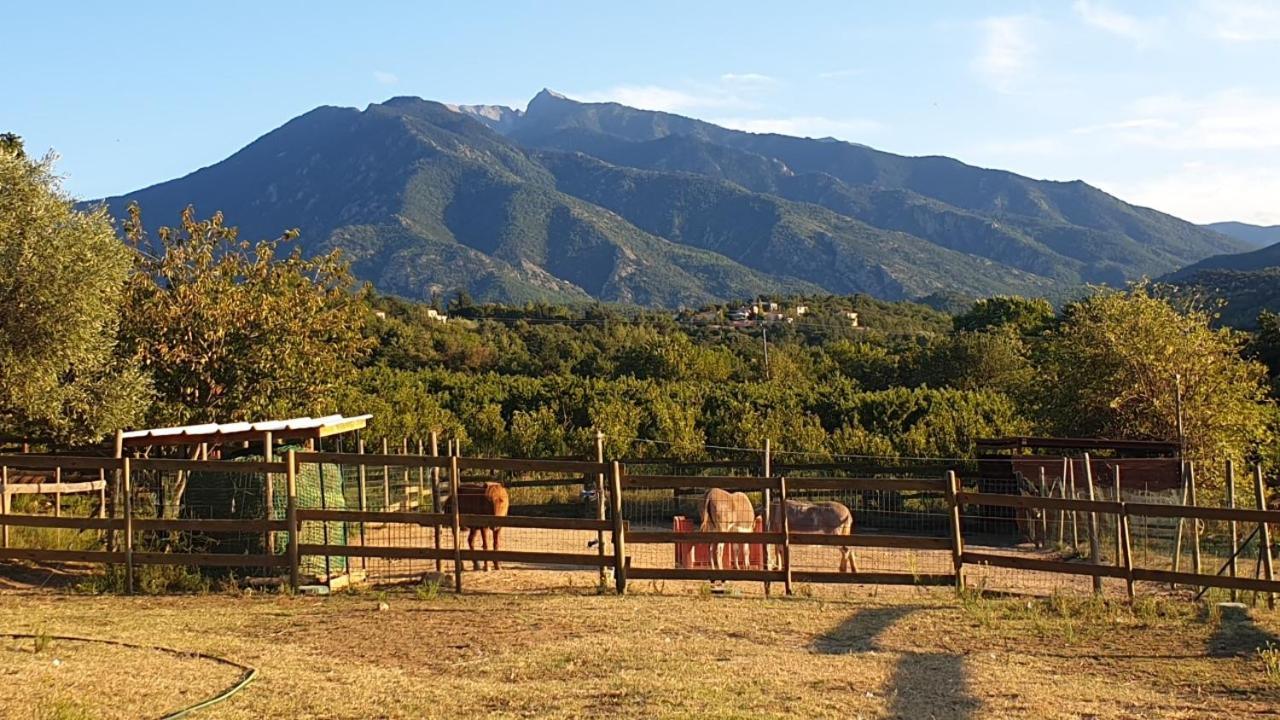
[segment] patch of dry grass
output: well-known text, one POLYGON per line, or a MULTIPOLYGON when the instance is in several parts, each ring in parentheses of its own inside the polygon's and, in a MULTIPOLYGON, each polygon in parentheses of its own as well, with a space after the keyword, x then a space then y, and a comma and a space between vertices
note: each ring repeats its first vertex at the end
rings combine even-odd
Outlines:
MULTIPOLYGON (((352 593, 323 598, 268 595, 122 598, 0 593, 0 629, 92 635, 221 655, 259 668, 259 679, 238 696, 200 715, 221 718, 298 717, 679 717, 1000 718, 1265 717, 1280 710, 1280 689, 1268 681, 1254 641, 1280 635, 1280 617, 1255 610, 1245 633, 1194 606, 1154 601, 1138 608, 1094 600, 957 599, 950 590, 819 588, 809 598, 712 597, 691 583, 638 583, 629 597, 595 594, 594 576, 582 574, 575 587, 543 587, 539 574, 506 572, 468 575, 468 595, 393 590, 384 597, 390 609, 380 611, 378 593, 352 593), (522 593, 494 592, 516 585, 522 593)), ((71 693, 49 676, 49 698, 76 697, 96 714, 99 702, 128 702, 150 659, 133 656, 98 659, 111 666, 83 676, 103 684, 71 693)), ((218 686, 229 684, 222 669, 210 668, 218 686)), ((14 716, 13 706, 0 699, 0 716, 14 716)))

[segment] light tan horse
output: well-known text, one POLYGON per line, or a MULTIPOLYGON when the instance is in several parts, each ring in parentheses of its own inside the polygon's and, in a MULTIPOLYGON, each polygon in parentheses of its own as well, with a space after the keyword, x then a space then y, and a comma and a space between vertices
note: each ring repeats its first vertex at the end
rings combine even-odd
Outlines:
MULTIPOLYGON (((854 523, 853 515, 847 506, 837 502, 827 502, 813 503, 788 499, 786 505, 788 528, 791 533, 816 533, 834 535, 852 535, 854 523)), ((857 573, 856 560, 852 546, 841 546, 840 572, 845 572, 847 567, 849 572, 857 573)), ((779 500, 774 500, 771 509, 770 532, 782 532, 782 519, 779 500)), ((772 544, 770 552, 771 569, 781 567, 778 546, 772 544)))
MULTIPOLYGON (((740 492, 731 493, 718 488, 712 488, 705 494, 701 508, 700 532, 732 532, 753 533, 755 528, 755 510, 748 496, 740 492)), ((749 567, 746 543, 730 543, 730 560, 734 569, 749 567)), ((714 570, 723 569, 723 552, 725 543, 717 542, 712 545, 711 565, 714 570)))

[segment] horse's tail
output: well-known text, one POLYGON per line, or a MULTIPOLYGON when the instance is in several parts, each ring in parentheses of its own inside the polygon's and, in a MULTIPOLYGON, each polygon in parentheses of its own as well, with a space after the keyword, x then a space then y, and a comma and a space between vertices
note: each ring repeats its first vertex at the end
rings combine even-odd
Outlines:
POLYGON ((708 532, 711 528, 711 523, 709 509, 710 491, 703 498, 700 509, 701 514, 699 532, 708 532))

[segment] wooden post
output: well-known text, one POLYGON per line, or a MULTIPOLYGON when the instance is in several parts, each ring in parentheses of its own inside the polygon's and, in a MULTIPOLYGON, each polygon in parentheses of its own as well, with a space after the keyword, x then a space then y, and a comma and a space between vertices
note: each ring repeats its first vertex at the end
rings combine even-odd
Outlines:
MULTIPOLYGON (((274 517, 274 484, 272 475, 268 472, 265 476, 264 496, 265 500, 265 518, 271 521, 274 517)), ((272 462, 274 458, 274 437, 272 431, 265 431, 263 437, 263 457, 265 462, 272 462)), ((268 554, 274 555, 276 550, 275 533, 268 530, 265 537, 265 545, 268 554)))
MULTIPOLYGON (((596 519, 602 521, 606 519, 604 492, 604 473, 597 473, 594 479, 595 483, 596 519)), ((596 445, 596 462, 604 464, 604 433, 598 430, 595 435, 596 445)), ((599 530, 596 537, 598 556, 602 561, 605 555, 604 536, 604 530, 599 530)), ((606 568, 602 562, 599 568, 598 583, 600 588, 604 588, 606 581, 606 568)))
MULTIPOLYGON (((0 464, 0 515, 7 515, 9 511, 8 472, 8 467, 0 464)), ((7 549, 10 544, 10 538, 9 525, 0 525, 0 546, 7 549)))
MULTIPOLYGON (((1191 521, 1192 557, 1193 573, 1198 574, 1202 573, 1201 545, 1200 540, 1202 523, 1198 518, 1191 521)), ((1195 466, 1193 461, 1187 461, 1187 473, 1189 505, 1193 507, 1198 506, 1195 472, 1195 466)))
MULTIPOLYGON (((1078 553, 1079 543, 1079 525, 1078 521, 1079 515, 1078 511, 1072 510, 1070 516, 1073 544, 1072 546, 1073 552, 1078 553)), ((1076 478, 1074 474, 1075 461, 1069 458, 1068 465, 1069 488, 1071 500, 1077 499, 1077 495, 1076 478)))
MULTIPOLYGON (((1238 570, 1237 555, 1239 551, 1238 524, 1233 518, 1229 523, 1230 545, 1231 554, 1229 560, 1228 567, 1229 577, 1236 578, 1238 570)), ((1236 476, 1234 463, 1232 459, 1227 459, 1225 469, 1225 498, 1227 508, 1232 509, 1236 508, 1235 489, 1235 482, 1236 476)), ((1238 601, 1239 591, 1233 587, 1230 591, 1230 598, 1232 602, 1238 601)))
MULTIPOLYGON (((361 457, 358 465, 358 507, 361 512, 366 512, 368 508, 367 493, 367 467, 361 457)), ((366 453, 364 439, 357 429, 357 454, 362 456, 366 453)), ((365 529, 366 523, 361 520, 359 528, 360 543, 362 547, 366 545, 365 529)), ((362 570, 367 568, 367 558, 362 556, 361 561, 362 570)))
MULTIPOLYGON (((402 468, 402 511, 409 511, 411 507, 408 496, 410 484, 410 468, 405 464, 402 468)), ((402 455, 409 455, 409 443, 406 435, 402 440, 402 455)), ((421 500, 420 494, 418 500, 421 500)))
MULTIPOLYGON (((1172 561, 1172 571, 1176 573, 1180 570, 1183 536, 1184 518, 1179 518, 1176 523, 1176 533, 1172 561)), ((1180 460, 1180 470, 1182 486, 1181 501, 1182 505, 1187 505, 1189 501, 1187 477, 1187 464, 1185 460, 1180 460)), ((1169 587, 1172 589, 1177 585, 1171 582, 1169 587)))
POLYGON ((959 482, 955 471, 949 469, 946 476, 947 489, 946 497, 950 510, 953 564, 957 593, 961 592, 964 588, 964 581, 962 571, 963 540, 960 508, 958 497, 960 490, 959 482))
MULTIPOLYGON (((784 575, 784 591, 787 596, 793 595, 791 562, 790 554, 789 519, 786 510, 787 490, 785 477, 778 477, 778 494, 780 505, 780 523, 783 536, 783 543, 781 556, 782 568, 784 575)), ((842 552, 846 551, 842 547, 842 552)), ((768 525, 765 530, 768 531, 768 525)))
POLYGON ((620 463, 614 460, 611 467, 611 504, 613 515, 613 540, 615 567, 615 583, 618 594, 624 594, 626 589, 626 578, 627 572, 625 552, 625 527, 623 516, 621 477, 622 473, 620 463))
POLYGON ((450 479, 452 515, 452 527, 454 551, 455 592, 460 594, 462 590, 462 574, 463 568, 461 554, 460 536, 461 532, 460 517, 460 477, 458 456, 452 455, 450 465, 450 479))
MULTIPOLYGON (((1261 544, 1260 555, 1263 567, 1264 577, 1268 582, 1274 581, 1273 557, 1271 551, 1271 537, 1269 525, 1263 521, 1260 525, 1261 544)), ((1267 504, 1262 467, 1261 463, 1256 463, 1254 470, 1254 480, 1257 509, 1267 511, 1267 504)), ((1275 609, 1275 592, 1268 592, 1267 596, 1269 609, 1275 609)))
POLYGON ((124 545, 126 594, 132 594, 134 590, 134 573, 133 550, 134 545, 131 471, 129 457, 121 458, 122 466, 121 472, 124 504, 124 545))
MULTIPOLYGON (((1057 526, 1056 530, 1057 544, 1059 548, 1065 543, 1065 511, 1059 510, 1057 514, 1057 526)), ((1060 481, 1060 492, 1062 497, 1066 498, 1066 488, 1069 466, 1069 458, 1064 457, 1063 462, 1060 481)))
MULTIPOLYGON (((771 526, 772 503, 771 490, 766 488, 762 490, 763 511, 762 516, 764 531, 768 532, 771 526)), ((771 438, 765 438, 762 460, 762 478, 768 478, 772 476, 772 447, 771 438)), ((771 554, 770 547, 766 544, 764 548, 764 558, 766 570, 769 568, 771 554)), ((763 584, 765 595, 769 596, 771 592, 771 583, 767 581, 763 584)), ((785 504, 783 504, 782 511, 785 516, 785 504)), ((785 593, 790 594, 789 586, 785 593)))
MULTIPOLYGON (((382 478, 383 480, 383 497, 384 503, 382 507, 382 511, 387 512, 391 511, 390 497, 391 497, 389 474, 390 473, 389 466, 384 465, 382 478)), ((389 455, 389 446, 387 438, 383 437, 381 445, 381 450, 383 455, 389 455)))
MULTIPOLYGON (((420 512, 425 512, 426 505, 425 494, 426 471, 424 466, 419 465, 417 475, 418 486, 417 507, 420 512)), ((424 445, 421 438, 416 438, 416 452, 419 457, 424 456, 424 445)))
MULTIPOLYGON (((1087 528, 1090 551, 1090 564, 1097 565, 1101 563, 1100 542, 1097 512, 1091 509, 1087 515, 1087 528)), ((1089 453, 1084 453, 1084 465, 1087 497, 1089 501, 1095 501, 1095 492, 1091 462, 1091 457, 1089 453)), ((1102 594, 1102 578, 1098 575, 1091 575, 1094 594, 1102 594)))
MULTIPOLYGON (((117 505, 121 490, 121 483, 122 473, 119 469, 112 473, 113 484, 109 499, 110 506, 107 513, 108 517, 115 518, 117 505)), ((116 429, 114 443, 114 458, 118 460, 123 459, 123 429, 116 429)), ((115 548, 115 529, 107 530, 107 551, 114 552, 115 548)))
MULTIPOLYGON (((431 470, 432 512, 441 513, 441 502, 439 490, 440 468, 434 465, 431 470)), ((432 457, 439 457, 438 438, 438 432, 433 430, 430 434, 430 447, 432 457)), ((437 523, 433 527, 434 547, 437 551, 441 546, 441 526, 437 523)), ((443 561, 438 554, 435 560, 436 573, 441 573, 443 561)))
MULTIPOLYGON (((1116 515, 1116 552, 1115 561, 1117 566, 1123 566, 1124 562, 1123 554, 1124 536, 1124 532, 1121 521, 1121 516, 1118 512, 1116 515)), ((1112 473, 1114 500, 1118 503, 1123 503, 1123 499, 1121 485, 1121 469, 1117 459, 1112 468, 1112 473)))
POLYGON ((99 496, 98 519, 104 519, 107 517, 106 512, 106 499, 107 495, 106 490, 106 470, 99 468, 99 480, 100 484, 99 491, 99 496))
POLYGON ((296 473, 296 451, 291 449, 287 451, 286 462, 286 509, 288 556, 291 589, 297 591, 300 581, 299 526, 297 500, 296 473))
POLYGON ((1126 590, 1128 599, 1131 603, 1135 598, 1134 570, 1131 545, 1129 517, 1125 503, 1120 500, 1120 511, 1117 518, 1121 529, 1121 555, 1126 575, 1126 590))
MULTIPOLYGON (((1040 514, 1040 525, 1041 547, 1048 547, 1049 542, 1048 519, 1048 510, 1041 507, 1040 514)), ((1047 497, 1049 492, 1045 469, 1042 465, 1039 469, 1039 489, 1041 497, 1047 497)))
POLYGON ((55 468, 54 475, 55 490, 54 495, 54 517, 61 517, 61 500, 62 496, 60 487, 62 482, 62 469, 60 466, 55 468))

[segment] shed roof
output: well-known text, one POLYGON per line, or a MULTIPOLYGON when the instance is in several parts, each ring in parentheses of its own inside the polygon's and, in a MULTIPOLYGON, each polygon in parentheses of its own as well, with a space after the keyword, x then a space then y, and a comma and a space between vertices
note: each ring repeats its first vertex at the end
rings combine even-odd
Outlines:
POLYGON ((185 445, 203 443, 218 443, 260 439, 270 432, 276 439, 316 439, 354 431, 365 427, 372 415, 368 414, 348 417, 341 414, 337 414, 314 418, 307 416, 289 419, 253 422, 213 423, 126 431, 122 434, 125 446, 174 445, 185 445))

